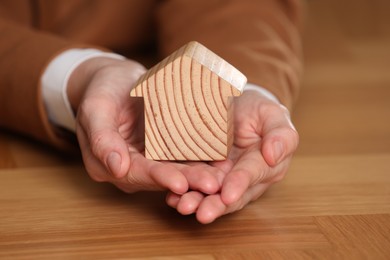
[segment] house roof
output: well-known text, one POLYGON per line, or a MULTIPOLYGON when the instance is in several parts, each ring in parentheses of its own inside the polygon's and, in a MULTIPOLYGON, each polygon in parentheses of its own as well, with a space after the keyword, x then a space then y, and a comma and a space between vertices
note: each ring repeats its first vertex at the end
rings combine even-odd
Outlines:
POLYGON ((233 66, 222 58, 201 44, 197 42, 193 41, 186 45, 185 55, 191 57, 209 69, 241 92, 242 92, 247 80, 246 76, 233 66))
MULTIPOLYGON (((143 76, 142 76, 134 86, 139 87, 140 83, 144 81, 153 76, 158 70, 162 69, 162 64, 166 65, 167 64, 174 61, 176 58, 184 56, 188 57, 194 60, 208 69, 222 79, 241 92, 242 92, 247 82, 247 77, 232 65, 204 46, 198 42, 193 41, 188 43, 173 53, 165 59, 156 65, 152 68, 143 76)), ((132 96, 135 95, 133 90, 132 92, 132 96)))

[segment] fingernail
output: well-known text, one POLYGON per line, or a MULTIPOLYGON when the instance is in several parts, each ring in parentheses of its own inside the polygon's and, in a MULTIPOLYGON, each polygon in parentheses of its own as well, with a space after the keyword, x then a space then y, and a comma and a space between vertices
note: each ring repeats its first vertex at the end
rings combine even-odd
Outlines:
POLYGON ((282 158, 284 150, 283 144, 279 141, 275 141, 277 142, 274 142, 273 146, 274 152, 273 151, 274 160, 275 164, 279 163, 279 162, 282 158))
POLYGON ((112 175, 114 176, 119 174, 121 167, 121 157, 119 153, 115 152, 111 152, 107 158, 106 163, 112 175))

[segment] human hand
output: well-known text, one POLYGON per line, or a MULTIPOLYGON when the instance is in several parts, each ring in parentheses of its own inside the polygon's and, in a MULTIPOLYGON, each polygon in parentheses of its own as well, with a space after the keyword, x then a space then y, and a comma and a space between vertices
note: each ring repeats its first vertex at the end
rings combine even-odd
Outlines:
POLYGON ((77 113, 77 125, 76 130, 86 170, 93 180, 112 183, 125 192, 134 192, 142 190, 168 190, 176 194, 184 194, 188 188, 207 194, 215 193, 221 188, 217 177, 222 178, 221 170, 204 163, 193 163, 159 162, 148 160, 144 157, 144 140, 143 101, 129 96, 131 88, 138 79, 146 71, 143 66, 133 61, 128 60, 122 61, 109 58, 93 58, 81 64, 72 74, 69 81, 67 92, 72 107, 77 113))
POLYGON ((208 195, 196 190, 189 191, 183 195, 171 193, 167 195, 167 203, 183 214, 189 214, 196 213, 197 220, 203 223, 209 223, 221 216, 241 209, 250 202, 260 197, 270 185, 282 179, 287 172, 292 156, 298 145, 299 136, 291 122, 289 113, 286 108, 254 91, 247 91, 235 101, 235 136, 234 143, 228 160, 221 162, 212 162, 212 166, 220 170, 225 175, 216 177, 221 183, 221 188, 219 192, 208 195))
POLYGON ((143 155, 144 124, 143 119, 143 104, 141 100, 129 96, 131 88, 136 81, 146 70, 142 65, 130 60, 119 60, 108 58, 93 58, 81 64, 71 75, 67 91, 72 107, 77 113, 76 131, 85 167, 91 178, 96 181, 112 183, 125 192, 135 192, 141 190, 169 190, 174 193, 182 194, 188 190, 188 183, 185 177, 177 168, 170 164, 147 160, 143 155))

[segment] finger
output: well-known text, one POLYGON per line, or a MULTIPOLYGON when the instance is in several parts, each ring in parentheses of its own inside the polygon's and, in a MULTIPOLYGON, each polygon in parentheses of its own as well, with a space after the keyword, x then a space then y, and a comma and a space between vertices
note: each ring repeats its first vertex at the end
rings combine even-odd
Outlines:
POLYGON ((181 195, 175 193, 169 192, 168 192, 166 196, 166 201, 167 205, 171 207, 176 209, 179 202, 181 198, 181 195))
POLYGON ((206 194, 211 194, 215 193, 219 191, 221 187, 222 181, 225 175, 220 169, 206 163, 200 162, 193 162, 189 163, 184 163, 179 166, 180 170, 186 178, 189 184, 189 189, 199 191, 206 194))
POLYGON ((167 189, 177 194, 183 194, 188 191, 188 183, 184 175, 178 170, 174 167, 168 163, 164 163, 150 160, 146 159, 142 154, 138 153, 131 153, 131 158, 130 169, 126 177, 128 183, 137 186, 142 190, 163 190, 167 189))
POLYGON ((199 222, 203 224, 208 224, 213 222, 217 218, 225 214, 227 207, 228 206, 223 203, 219 194, 213 194, 215 195, 210 195, 205 198, 204 199, 201 204, 200 204, 196 213, 196 217, 199 222))
POLYGON ((217 195, 210 195, 203 199, 197 210, 196 215, 198 221, 204 224, 212 223, 214 221, 218 218, 224 215, 240 210, 249 203, 257 199, 266 191, 270 184, 257 184, 246 191, 244 195, 242 196, 240 200, 230 205, 226 205, 222 200, 221 196, 217 195))
POLYGON ((287 109, 282 106, 273 108, 275 109, 267 115, 264 122, 262 137, 262 142, 261 149, 265 160, 271 167, 276 165, 282 161, 296 150, 298 146, 299 140, 299 136, 292 123, 287 109))
POLYGON ((100 104, 91 108, 88 103, 82 105, 79 115, 79 120, 81 125, 86 133, 93 154, 114 178, 123 178, 127 173, 130 166, 130 159, 127 145, 124 139, 119 132, 119 126, 114 115, 116 114, 113 108, 100 104))
POLYGON ((291 155, 274 167, 270 167, 265 161, 259 149, 258 150, 259 144, 254 144, 253 146, 248 148, 240 157, 230 173, 228 173, 223 183, 221 193, 222 198, 225 204, 229 205, 234 203, 240 199, 246 191, 248 189, 252 186, 262 183, 274 182, 282 179, 287 171, 292 156, 291 155))
POLYGON ((239 200, 249 187, 256 184, 266 181, 268 175, 269 167, 263 158, 257 144, 255 144, 244 152, 238 160, 230 173, 228 173, 222 185, 221 195, 223 200, 225 204, 229 205, 234 203, 239 200))
POLYGON ((195 213, 202 201, 205 196, 205 195, 200 192, 194 191, 190 191, 181 196, 176 208, 178 212, 182 214, 183 215, 189 215, 195 213))

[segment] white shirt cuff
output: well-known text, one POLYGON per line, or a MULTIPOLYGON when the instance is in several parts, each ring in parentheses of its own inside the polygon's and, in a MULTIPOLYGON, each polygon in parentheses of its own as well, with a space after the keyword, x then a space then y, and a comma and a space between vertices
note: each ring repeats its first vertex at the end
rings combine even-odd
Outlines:
POLYGON ((124 60, 126 58, 117 54, 104 52, 96 49, 69 49, 56 57, 51 61, 44 72, 41 77, 41 82, 43 99, 45 104, 49 119, 53 124, 67 129, 74 132, 75 130, 75 116, 72 110, 67 94, 67 87, 69 78, 72 73, 80 64, 89 59, 97 57, 107 57, 124 60))
POLYGON ((247 83, 244 88, 244 92, 245 91, 251 90, 256 91, 262 95, 270 100, 271 100, 279 104, 280 104, 280 102, 278 98, 272 93, 268 90, 264 88, 257 85, 251 83, 247 83))

